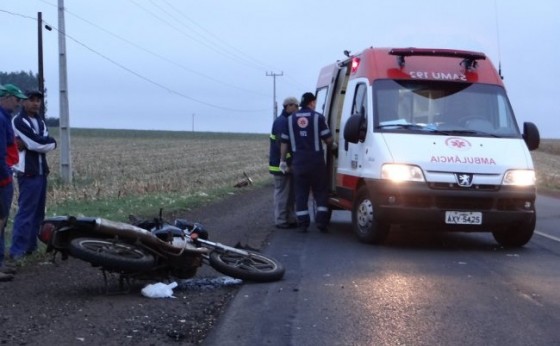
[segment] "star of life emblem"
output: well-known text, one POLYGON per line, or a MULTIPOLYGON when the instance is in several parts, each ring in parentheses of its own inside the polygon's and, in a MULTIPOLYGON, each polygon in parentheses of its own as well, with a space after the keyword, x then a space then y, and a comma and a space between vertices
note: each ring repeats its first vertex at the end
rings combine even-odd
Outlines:
POLYGON ((455 175, 457 182, 460 187, 468 187, 472 186, 473 176, 473 174, 463 173, 456 173, 455 175))
POLYGON ((300 128, 306 128, 308 126, 309 122, 307 118, 308 117, 300 117, 297 119, 297 123, 300 128))

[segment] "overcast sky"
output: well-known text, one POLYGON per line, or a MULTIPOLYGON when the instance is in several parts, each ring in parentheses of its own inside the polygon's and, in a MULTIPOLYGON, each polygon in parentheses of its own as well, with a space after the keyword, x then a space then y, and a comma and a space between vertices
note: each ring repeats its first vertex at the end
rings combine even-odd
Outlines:
MULTIPOLYGON (((552 0, 519 1, 507 0, 476 0, 466 1, 444 0, 356 0, 344 3, 321 0, 95 0, 65 0, 65 15, 70 121, 72 127, 179 130, 268 133, 273 117, 273 77, 266 74, 284 74, 276 78, 276 98, 280 109, 283 98, 314 90, 319 68, 343 58, 343 50, 359 51, 369 46, 447 48, 483 51, 497 66, 500 62, 505 84, 520 126, 525 121, 535 121, 543 138, 560 138, 560 69, 556 64, 560 59, 560 2, 552 0)), ((0 72, 37 71, 37 13, 42 11, 43 21, 53 27, 52 31, 43 30, 45 82, 48 93, 48 116, 59 117, 58 15, 57 0, 0 0, 0 24, 2 31, 0 72)))

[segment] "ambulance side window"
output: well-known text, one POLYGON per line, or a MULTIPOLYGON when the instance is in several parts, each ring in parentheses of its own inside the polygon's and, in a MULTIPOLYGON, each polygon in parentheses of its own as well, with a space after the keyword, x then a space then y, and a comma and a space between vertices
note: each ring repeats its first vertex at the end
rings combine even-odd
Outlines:
POLYGON ((317 101, 316 104, 317 106, 316 111, 326 116, 327 116, 326 104, 326 100, 328 91, 328 87, 324 87, 322 88, 317 90, 316 93, 316 97, 317 101))
POLYGON ((368 110, 367 103, 367 87, 365 83, 361 83, 356 86, 356 90, 354 96, 353 104, 352 109, 352 115, 359 115, 362 119, 360 127, 360 138, 362 142, 364 140, 367 132, 367 108, 368 110))

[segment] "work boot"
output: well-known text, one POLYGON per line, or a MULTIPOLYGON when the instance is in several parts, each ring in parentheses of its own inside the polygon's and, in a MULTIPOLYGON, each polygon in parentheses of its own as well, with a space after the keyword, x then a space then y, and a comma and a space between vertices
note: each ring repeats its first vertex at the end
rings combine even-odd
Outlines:
POLYGON ((20 257, 15 258, 11 256, 10 257, 10 258, 4 261, 2 266, 4 267, 16 269, 17 267, 21 267, 22 265, 22 258, 20 257))
POLYGON ((15 274, 17 270, 16 271, 16 267, 14 267, 6 265, 2 265, 1 267, 0 265, 0 273, 9 274, 15 274))
POLYGON ((0 273, 0 282, 5 282, 13 280, 14 276, 12 274, 0 273))

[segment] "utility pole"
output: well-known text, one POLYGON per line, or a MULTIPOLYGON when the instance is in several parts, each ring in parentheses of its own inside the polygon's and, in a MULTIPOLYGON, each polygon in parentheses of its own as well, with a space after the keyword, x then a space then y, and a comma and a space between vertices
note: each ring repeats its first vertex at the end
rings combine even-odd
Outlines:
MULTIPOLYGON (((44 79, 43 56, 43 36, 42 31, 43 27, 42 12, 38 12, 38 72, 38 89, 43 95, 43 102, 41 103, 40 114, 44 121, 45 115, 45 109, 46 105, 44 101, 46 100, 46 95, 44 85, 44 79)), ((49 31, 53 29, 49 26, 45 24, 45 28, 49 31)))
POLYGON ((266 76, 272 76, 273 78, 273 120, 276 119, 278 113, 278 109, 276 99, 276 77, 279 76, 283 76, 283 71, 278 74, 278 73, 271 72, 271 73, 268 72, 267 71, 266 76))
POLYGON ((40 117, 45 118, 45 96, 44 83, 43 60, 43 47, 42 24, 42 12, 38 12, 38 89, 43 95, 43 101, 40 108, 40 117))
POLYGON ((72 170, 70 148, 69 104, 68 100, 67 71, 65 31, 64 8, 64 0, 58 0, 58 23, 59 31, 58 39, 59 49, 59 77, 60 91, 59 95, 60 113, 60 120, 59 124, 60 132, 60 175, 63 182, 67 184, 72 184, 72 170))

